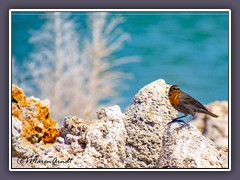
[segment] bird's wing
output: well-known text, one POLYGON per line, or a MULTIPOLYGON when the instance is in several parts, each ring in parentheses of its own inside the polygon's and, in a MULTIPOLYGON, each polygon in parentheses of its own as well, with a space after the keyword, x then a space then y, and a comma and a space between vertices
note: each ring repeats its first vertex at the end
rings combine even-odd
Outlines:
POLYGON ((207 108, 198 101, 186 93, 183 92, 182 95, 183 103, 186 104, 190 104, 198 108, 203 109, 207 111, 208 111, 207 108))

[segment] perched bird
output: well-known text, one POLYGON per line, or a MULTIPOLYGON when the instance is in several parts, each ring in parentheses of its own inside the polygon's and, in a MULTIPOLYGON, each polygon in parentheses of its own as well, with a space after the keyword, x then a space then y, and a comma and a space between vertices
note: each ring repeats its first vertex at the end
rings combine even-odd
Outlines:
POLYGON ((194 117, 196 113, 204 113, 216 118, 219 116, 209 111, 208 110, 207 108, 198 101, 186 93, 181 91, 178 85, 172 85, 169 90, 168 97, 171 104, 176 110, 184 114, 184 116, 179 117, 173 120, 176 120, 180 118, 185 117, 190 114, 193 118, 194 117))

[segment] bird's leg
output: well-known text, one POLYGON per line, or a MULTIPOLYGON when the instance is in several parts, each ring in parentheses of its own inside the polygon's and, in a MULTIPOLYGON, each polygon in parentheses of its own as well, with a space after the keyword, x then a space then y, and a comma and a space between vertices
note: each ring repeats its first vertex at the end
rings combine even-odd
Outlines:
MULTIPOLYGON (((184 123, 181 127, 177 128, 178 130, 178 131, 182 129, 190 126, 189 122, 193 119, 194 119, 195 115, 196 114, 192 115, 192 117, 187 121, 183 121, 184 123)), ((175 120, 183 117, 186 117, 187 115, 183 116, 182 116, 178 118, 174 119, 174 121, 177 121, 175 120)))
MULTIPOLYGON (((178 119, 188 116, 186 115, 182 116, 181 116, 174 119, 170 122, 167 124, 167 125, 178 120, 178 119)), ((183 122, 185 121, 180 121, 183 122)))
POLYGON ((173 121, 175 121, 179 119, 187 116, 188 115, 185 115, 178 117, 172 120, 173 121))

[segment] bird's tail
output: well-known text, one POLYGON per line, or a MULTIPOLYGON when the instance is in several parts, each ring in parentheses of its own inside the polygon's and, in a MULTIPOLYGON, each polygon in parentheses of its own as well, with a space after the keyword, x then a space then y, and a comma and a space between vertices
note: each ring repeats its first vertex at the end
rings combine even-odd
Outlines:
POLYGON ((211 116, 216 118, 219 117, 219 116, 209 111, 207 111, 203 112, 211 116))

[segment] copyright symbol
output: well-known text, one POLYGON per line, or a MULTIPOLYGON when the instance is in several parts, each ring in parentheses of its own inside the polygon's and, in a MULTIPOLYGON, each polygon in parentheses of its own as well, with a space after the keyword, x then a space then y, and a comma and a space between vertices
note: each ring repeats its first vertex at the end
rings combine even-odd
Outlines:
POLYGON ((18 158, 17 161, 18 164, 23 164, 24 162, 24 158, 18 158))

